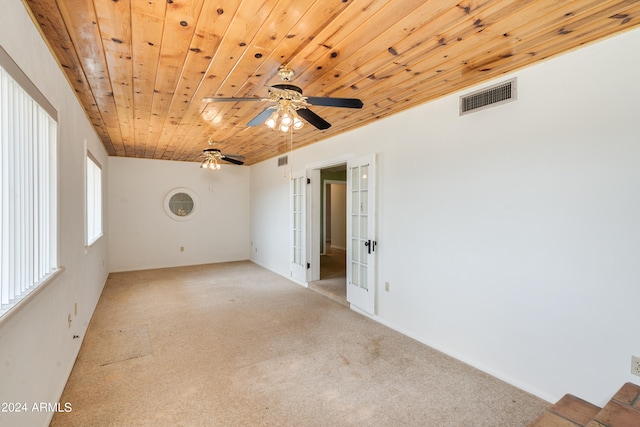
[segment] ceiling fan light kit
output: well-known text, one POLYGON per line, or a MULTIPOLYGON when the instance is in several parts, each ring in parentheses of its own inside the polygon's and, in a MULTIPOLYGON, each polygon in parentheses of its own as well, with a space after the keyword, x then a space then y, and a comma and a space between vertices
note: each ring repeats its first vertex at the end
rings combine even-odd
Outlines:
POLYGON ((203 161, 203 162, 200 167, 213 170, 218 170, 222 168, 215 158, 208 158, 203 161))
POLYGON ((283 132, 288 132, 290 129, 297 130, 301 129, 304 125, 304 123, 292 105, 279 104, 274 111, 264 123, 268 127, 274 130, 279 130, 283 132))

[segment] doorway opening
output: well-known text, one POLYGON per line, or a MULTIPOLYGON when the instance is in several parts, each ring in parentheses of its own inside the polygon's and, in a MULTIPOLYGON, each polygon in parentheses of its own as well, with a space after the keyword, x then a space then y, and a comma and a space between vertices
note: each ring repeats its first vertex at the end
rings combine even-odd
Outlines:
POLYGON ((317 233, 320 237, 317 242, 319 246, 319 279, 309 283, 309 288, 330 298, 348 307, 346 296, 346 277, 347 213, 346 209, 347 199, 347 164, 341 164, 319 170, 320 186, 319 202, 320 220, 311 226, 319 228, 317 233))

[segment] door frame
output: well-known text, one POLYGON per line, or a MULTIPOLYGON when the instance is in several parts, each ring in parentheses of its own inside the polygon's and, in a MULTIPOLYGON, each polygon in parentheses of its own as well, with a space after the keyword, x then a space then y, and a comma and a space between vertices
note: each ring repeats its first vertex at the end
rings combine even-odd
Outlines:
MULTIPOLYGON (((345 164, 347 169, 347 193, 349 193, 350 172, 349 167, 353 162, 368 161, 372 168, 372 178, 373 191, 369 199, 373 203, 372 212, 368 212, 373 222, 369 230, 374 246, 376 241, 377 205, 377 199, 376 195, 378 182, 376 162, 377 154, 374 152, 367 155, 357 157, 352 154, 333 159, 306 165, 306 175, 310 180, 310 185, 307 186, 305 195, 307 211, 306 218, 306 234, 305 238, 307 253, 306 257, 311 267, 307 270, 307 282, 304 286, 308 286, 308 282, 320 280, 320 241, 322 237, 320 231, 320 214, 322 206, 320 197, 321 193, 321 170, 345 164)), ((376 252, 374 250, 370 264, 372 268, 369 284, 371 292, 367 304, 349 301, 349 277, 344 278, 347 289, 347 300, 350 304, 351 309, 368 316, 375 316, 377 301, 377 271, 376 252)), ((347 260, 349 260, 349 242, 351 238, 348 234, 347 239, 347 260)), ((349 228, 350 216, 346 221, 349 228)), ((347 215, 351 214, 347 207, 347 215)), ((350 196, 347 194, 348 201, 350 196)))
POLYGON ((322 238, 320 230, 322 202, 321 197, 321 178, 320 171, 324 169, 347 164, 348 160, 355 157, 352 153, 347 155, 338 157, 319 162, 311 163, 306 165, 307 175, 311 180, 310 188, 308 188, 307 197, 310 201, 307 219, 308 223, 307 232, 307 256, 311 265, 308 277, 308 281, 316 281, 320 280, 320 243, 322 238))

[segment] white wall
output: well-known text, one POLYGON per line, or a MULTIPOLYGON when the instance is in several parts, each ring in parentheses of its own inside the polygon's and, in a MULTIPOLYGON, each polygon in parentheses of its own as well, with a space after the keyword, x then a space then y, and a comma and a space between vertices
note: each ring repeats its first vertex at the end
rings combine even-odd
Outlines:
MULTIPOLYGON (((271 159, 251 167, 250 186, 250 227, 251 249, 250 259, 257 264, 284 276, 290 277, 289 248, 289 215, 288 208, 290 203, 288 193, 290 180, 287 172, 290 168, 278 167, 276 159, 271 159)), ((289 155, 290 163, 295 156, 295 152, 289 155)))
MULTIPOLYGON (((376 319, 413 337, 548 400, 555 401, 565 393, 572 393, 602 406, 625 381, 640 383, 640 378, 630 375, 630 355, 640 353, 640 342, 634 327, 640 323, 640 166, 640 143, 637 100, 640 96, 640 30, 631 31, 503 78, 518 77, 518 101, 459 118, 457 93, 365 127, 299 150, 289 157, 293 170, 338 158, 378 153, 378 266, 376 319), (382 283, 390 282, 390 292, 384 292, 382 283)), ((253 261, 288 277, 288 183, 272 159, 252 167, 251 193, 253 261)))
POLYGON ((200 169, 199 163, 110 157, 109 196, 109 271, 125 271, 241 260, 249 259, 249 168, 224 163, 218 171, 200 169), (164 210, 164 199, 168 192, 177 187, 187 188, 196 193, 200 204, 198 211, 192 219, 187 221, 177 221, 169 217, 164 210))
MULTIPOLYGON (((20 0, 7 0, 2 3, 0 18, 0 44, 55 108, 58 114, 58 222, 58 262, 66 269, 59 277, 16 314, 0 325, 0 402, 55 403, 59 399, 80 347, 83 337, 107 276, 107 240, 105 236, 85 251, 84 244, 84 187, 85 143, 103 167, 105 178, 108 173, 107 155, 68 83, 35 27, 20 0), (70 313, 72 318, 71 328, 68 325, 67 318, 70 313), (74 304, 78 303, 78 314, 74 314, 74 304), (73 335, 79 335, 81 339, 73 339, 73 335)), ((47 412, 32 412, 13 414, 0 412, 0 425, 21 425, 28 426, 47 425, 53 413, 47 412)))

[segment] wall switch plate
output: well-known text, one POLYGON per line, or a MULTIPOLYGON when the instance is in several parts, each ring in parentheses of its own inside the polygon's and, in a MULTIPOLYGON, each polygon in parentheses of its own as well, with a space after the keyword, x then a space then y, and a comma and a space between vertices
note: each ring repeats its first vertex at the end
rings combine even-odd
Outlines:
POLYGON ((388 292, 390 291, 390 284, 389 282, 385 282, 385 291, 388 292))
POLYGON ((631 373, 635 375, 640 376, 640 356, 632 356, 631 371, 631 373))

